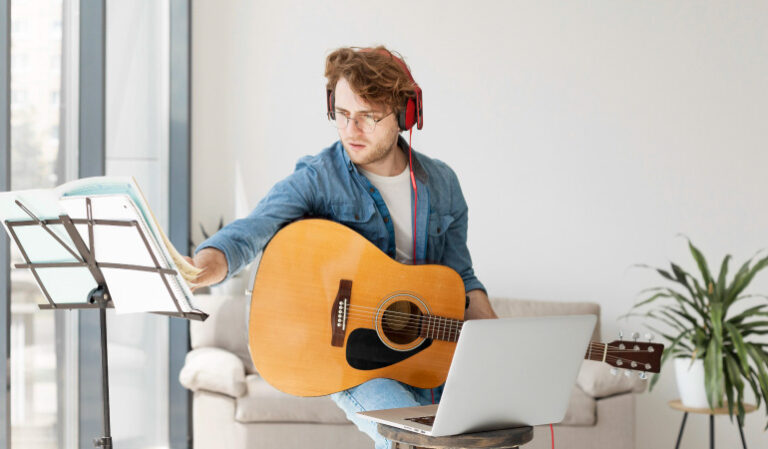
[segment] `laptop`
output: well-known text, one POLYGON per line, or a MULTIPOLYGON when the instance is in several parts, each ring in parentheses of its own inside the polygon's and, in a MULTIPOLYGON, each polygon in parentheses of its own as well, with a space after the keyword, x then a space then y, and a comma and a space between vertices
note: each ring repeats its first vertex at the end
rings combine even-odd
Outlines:
POLYGON ((464 323, 453 358, 439 405, 432 405, 362 412, 358 413, 362 418, 431 436, 444 436, 522 426, 531 426, 560 422, 564 418, 574 384, 597 320, 596 315, 571 315, 565 316, 471 320, 464 323))

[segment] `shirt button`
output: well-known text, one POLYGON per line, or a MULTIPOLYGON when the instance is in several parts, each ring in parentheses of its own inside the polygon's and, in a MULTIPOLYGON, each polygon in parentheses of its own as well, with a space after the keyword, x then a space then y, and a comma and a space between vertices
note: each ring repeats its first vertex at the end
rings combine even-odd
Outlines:
POLYGON ((383 219, 385 223, 388 223, 389 221, 389 217, 384 217, 384 219, 383 219))
POLYGON ((355 214, 354 218, 356 219, 354 220, 359 220, 359 215, 357 214, 355 214))
POLYGON ((372 187, 369 189, 370 193, 374 193, 375 191, 376 190, 372 187))

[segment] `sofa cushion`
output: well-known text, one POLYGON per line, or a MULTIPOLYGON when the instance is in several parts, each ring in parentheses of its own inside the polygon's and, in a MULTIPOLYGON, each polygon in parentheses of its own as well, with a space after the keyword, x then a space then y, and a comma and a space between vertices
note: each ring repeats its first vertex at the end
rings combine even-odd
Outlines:
POLYGON ((594 398, 600 398, 629 392, 640 393, 644 391, 648 382, 640 379, 634 374, 627 376, 623 374, 616 375, 612 375, 610 371, 610 366, 602 362, 590 360, 585 360, 582 365, 577 377, 576 383, 585 393, 594 398))
POLYGON ((190 325, 190 338, 192 348, 209 347, 216 347, 225 349, 240 358, 248 373, 256 373, 248 348, 248 310, 250 303, 250 297, 246 295, 214 296, 209 295, 195 295, 194 300, 195 306, 210 316, 203 322, 191 320, 190 325))
POLYGON ((589 396, 577 386, 573 386, 567 410, 564 418, 560 423, 561 425, 580 426, 591 426, 596 424, 596 404, 595 399, 589 396))
POLYGON ((198 348, 191 351, 187 354, 184 365, 179 375, 179 381, 185 387, 194 391, 205 390, 223 394, 236 398, 241 396, 246 392, 245 376, 243 364, 234 354, 219 348, 198 348))
POLYGON ((250 375, 246 377, 247 394, 237 400, 235 416, 235 420, 242 423, 265 422, 291 422, 314 423, 345 424, 349 423, 344 414, 329 397, 297 397, 282 392, 269 385, 266 381, 257 375, 250 375))
POLYGON ((582 302, 562 302, 497 298, 491 298, 490 301, 493 308, 499 317, 522 317, 545 316, 573 315, 584 314, 596 315, 598 318, 592 337, 592 341, 600 341, 600 307, 598 303, 582 302))

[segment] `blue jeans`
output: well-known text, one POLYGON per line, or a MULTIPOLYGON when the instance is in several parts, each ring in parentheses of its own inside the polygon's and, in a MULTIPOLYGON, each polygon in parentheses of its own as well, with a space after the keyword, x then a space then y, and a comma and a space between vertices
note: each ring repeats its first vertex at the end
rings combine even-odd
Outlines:
MULTIPOLYGON (((377 423, 359 417, 356 413, 362 411, 418 406, 432 404, 432 395, 429 389, 421 389, 412 387, 391 379, 374 379, 353 388, 330 395, 334 401, 345 413, 348 419, 354 423, 359 429, 369 435, 374 441, 376 449, 390 449, 390 442, 377 433, 377 423)), ((444 387, 433 388, 435 404, 439 402, 444 387)))

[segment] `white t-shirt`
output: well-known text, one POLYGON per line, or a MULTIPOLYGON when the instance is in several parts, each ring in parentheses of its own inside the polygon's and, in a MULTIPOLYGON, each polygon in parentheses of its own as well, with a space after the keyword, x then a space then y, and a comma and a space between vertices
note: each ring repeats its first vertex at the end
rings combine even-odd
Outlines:
POLYGON ((406 165, 405 170, 400 174, 393 176, 382 176, 369 172, 358 167, 359 171, 379 190, 390 213, 395 232, 396 254, 396 260, 402 263, 412 263, 413 259, 412 205, 409 167, 406 165))

